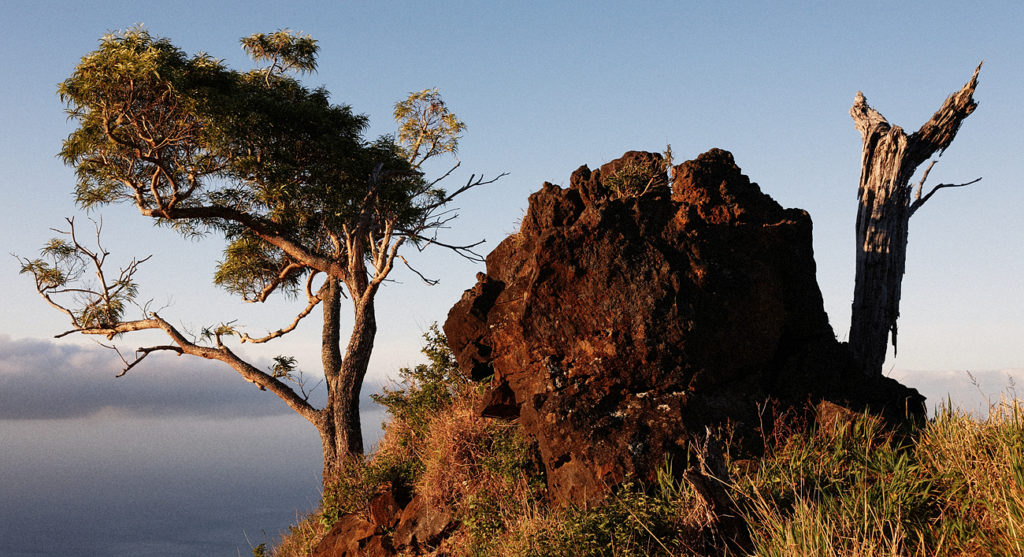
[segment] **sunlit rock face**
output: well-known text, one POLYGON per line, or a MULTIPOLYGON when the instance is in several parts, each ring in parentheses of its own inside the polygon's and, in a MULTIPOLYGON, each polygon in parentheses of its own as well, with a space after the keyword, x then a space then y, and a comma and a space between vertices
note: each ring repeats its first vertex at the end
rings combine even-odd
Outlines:
POLYGON ((599 500, 627 476, 650 481, 669 453, 681 462, 692 441, 704 436, 706 428, 729 424, 742 445, 754 451, 776 412, 826 398, 898 413, 921 407, 920 395, 890 380, 868 384, 856 377, 846 348, 835 340, 816 280, 810 216, 803 210, 783 208, 740 172, 729 152, 714 149, 674 168, 671 187, 660 154, 632 152, 593 171, 584 166, 573 172, 567 189, 546 182, 531 198, 519 232, 508 237, 487 257, 487 271, 451 310, 444 329, 461 366, 477 380, 493 375, 489 404, 480 410, 486 415, 518 419, 525 433, 536 442, 554 502, 582 504, 599 500))

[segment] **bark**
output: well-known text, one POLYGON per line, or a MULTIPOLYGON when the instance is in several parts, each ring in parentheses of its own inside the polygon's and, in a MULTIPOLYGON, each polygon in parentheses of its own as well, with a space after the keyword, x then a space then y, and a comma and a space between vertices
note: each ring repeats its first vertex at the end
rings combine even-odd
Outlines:
POLYGON ((368 282, 365 265, 361 258, 350 257, 347 288, 354 308, 354 320, 348 342, 342 354, 340 342, 342 284, 337 279, 331 278, 325 292, 321 353, 328 393, 328 401, 315 424, 321 436, 324 462, 323 480, 325 487, 339 476, 343 459, 352 455, 361 455, 364 451, 359 410, 359 397, 371 355, 377 329, 374 304, 376 288, 368 282))
POLYGON ((859 205, 856 224, 857 251, 855 288, 849 342, 865 376, 872 377, 881 376, 889 334, 895 351, 897 344, 897 323, 902 279, 905 271, 909 218, 927 198, 913 201, 910 181, 919 165, 937 152, 941 154, 952 142, 963 121, 977 106, 973 98, 981 65, 979 64, 972 77, 959 91, 948 97, 940 109, 916 132, 908 136, 899 126, 891 126, 880 113, 868 105, 862 93, 858 93, 850 113, 863 139, 861 174, 858 191, 859 205))
POLYGON ((341 287, 337 279, 329 277, 324 291, 321 357, 328 397, 327 402, 315 424, 321 437, 323 453, 323 482, 324 488, 337 479, 340 472, 340 456, 338 451, 337 432, 334 415, 338 405, 338 385, 342 362, 342 356, 340 350, 340 327, 341 287))
POLYGON ((361 307, 357 307, 354 326, 346 351, 346 356, 340 371, 334 417, 339 454, 343 449, 346 453, 362 454, 364 450, 362 438, 359 410, 359 397, 369 362, 377 329, 373 302, 361 307))

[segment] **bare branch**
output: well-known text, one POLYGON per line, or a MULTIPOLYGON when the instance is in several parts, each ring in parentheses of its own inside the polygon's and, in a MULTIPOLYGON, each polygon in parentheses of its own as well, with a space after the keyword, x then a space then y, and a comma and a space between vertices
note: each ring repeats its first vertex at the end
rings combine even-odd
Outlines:
POLYGON ((426 277, 421 273, 413 267, 409 263, 404 256, 398 256, 401 260, 406 266, 406 267, 418 276, 419 276, 422 281, 431 286, 433 286, 439 283, 439 280, 435 279, 430 279, 426 277))
POLYGON ((303 400, 307 401, 311 395, 320 385, 324 384, 324 379, 321 379, 308 390, 305 388, 308 381, 306 376, 302 370, 299 370, 297 377, 289 373, 285 374, 283 377, 295 384, 298 388, 302 396, 303 400))
POLYGON ((485 180, 482 174, 479 178, 474 174, 471 175, 466 184, 452 193, 447 195, 443 198, 425 207, 428 211, 432 211, 452 201, 457 196, 475 187, 492 184, 509 174, 508 172, 502 172, 493 178, 485 180))
POLYGON ((257 297, 253 299, 242 298, 251 303, 262 303, 292 274, 307 267, 299 263, 289 262, 280 270, 276 278, 267 285, 263 289, 257 297))
POLYGON ((289 325, 271 333, 263 337, 253 338, 246 333, 239 334, 240 342, 244 343, 248 342, 256 344, 263 343, 282 336, 293 331, 304 318, 308 316, 315 307, 322 301, 326 283, 321 288, 317 295, 311 294, 311 284, 313 275, 312 273, 307 281, 306 289, 308 300, 308 304, 294 319, 289 325))
POLYGON ((484 262, 485 258, 472 249, 483 244, 486 240, 481 240, 472 244, 460 245, 449 244, 438 240, 434 237, 428 238, 421 236, 415 236, 414 239, 421 240, 425 242, 423 246, 417 246, 420 252, 430 245, 436 245, 451 250, 457 254, 471 261, 478 262, 484 262))
POLYGON ((131 369, 140 363, 147 356, 151 353, 157 351, 172 351, 182 355, 182 348, 171 345, 165 345, 149 347, 141 347, 136 350, 135 356, 131 361, 127 360, 116 346, 97 343, 106 348, 114 350, 123 363, 124 366, 121 372, 115 376, 119 378, 125 375, 131 369))
POLYGON ((920 199, 921 197, 923 186, 931 170, 938 161, 936 159, 931 161, 929 165, 925 170, 922 175, 922 177, 918 185, 915 196, 915 201, 920 199))
POLYGON ((455 165, 454 165, 447 171, 443 175, 426 184, 424 190, 431 188, 435 185, 446 179, 449 176, 457 169, 461 166, 461 161, 456 161, 455 165))
POLYGON ((928 158, 933 153, 937 151, 941 154, 951 144, 964 120, 976 109, 977 104, 972 97, 978 83, 978 77, 983 61, 975 69, 971 78, 961 89, 948 97, 938 111, 910 137, 908 155, 914 159, 915 166, 928 158))
POLYGON ((940 189, 947 188, 956 188, 968 186, 978 182, 983 178, 980 177, 968 182, 959 184, 940 184, 936 186, 922 198, 917 199, 909 206, 909 216, 911 216, 940 189))

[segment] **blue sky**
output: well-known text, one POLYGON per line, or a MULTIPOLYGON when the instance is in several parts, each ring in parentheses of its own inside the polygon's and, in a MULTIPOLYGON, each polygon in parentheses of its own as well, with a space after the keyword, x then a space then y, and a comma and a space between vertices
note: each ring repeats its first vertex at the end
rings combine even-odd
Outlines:
MULTIPOLYGON (((449 240, 487 239, 487 250, 515 229, 529 195, 545 181, 563 184, 578 165, 598 166, 632 149, 660 151, 670 142, 679 161, 714 147, 730 150, 745 173, 784 206, 808 209, 814 221, 819 281, 836 335, 845 339, 853 288, 853 233, 861 141, 847 112, 858 89, 893 123, 914 131, 985 60, 976 96, 979 106, 929 177, 932 184, 984 179, 970 188, 940 191, 912 220, 900 324, 900 354, 885 365, 889 372, 937 399, 947 392, 964 405, 978 405, 980 394, 965 375, 973 371, 985 393, 999 392, 1012 376, 1024 381, 1024 289, 1019 288, 1024 271, 1024 158, 1024 38, 1024 7, 1019 3, 907 2, 903 3, 623 2, 341 2, 329 4, 308 2, 2 2, 0 109, 1 252, 32 255, 66 216, 81 215, 72 203, 73 174, 55 156, 70 128, 54 90, 104 33, 140 23, 189 52, 206 51, 236 67, 250 67, 237 43, 240 36, 287 27, 312 34, 321 44, 319 71, 305 80, 371 118, 370 136, 392 132, 391 108, 411 91, 435 86, 469 127, 461 145, 459 183, 473 173, 511 173, 496 185, 466 194, 449 240)), ((14 543, 13 515, 28 523, 58 517, 131 524, 91 541, 108 554, 131 554, 143 542, 151 554, 211 538, 222 545, 188 545, 191 554, 246 553, 244 529, 258 544, 315 502, 320 457, 315 432, 275 400, 219 368, 170 358, 150 362, 116 381, 112 355, 79 338, 51 339, 64 328, 62 317, 39 300, 12 257, 0 262, 0 285, 7 294, 0 317, 0 465, 0 525, 0 554, 13 554, 42 543, 45 531, 14 543), (193 525, 145 529, 140 508, 193 525), (190 540, 160 538, 160 530, 196 531, 190 540), (266 491, 259 479, 285 482, 280 492, 266 491)), ((257 331, 278 328, 296 311, 286 303, 246 306, 208 286, 221 247, 216 240, 192 243, 150 226, 125 206, 102 210, 105 245, 117 261, 154 253, 139 276, 145 298, 153 298, 177 322, 199 326, 236 318, 257 331)), ((421 332, 440 320, 481 268, 443 253, 410 253, 417 267, 442 282, 431 288, 404 272, 381 293, 379 311, 381 326, 369 379, 377 385, 401 366, 417 363, 421 332)), ((248 352, 257 361, 285 351, 315 371, 318 340, 315 327, 307 325, 271 352, 248 352)))

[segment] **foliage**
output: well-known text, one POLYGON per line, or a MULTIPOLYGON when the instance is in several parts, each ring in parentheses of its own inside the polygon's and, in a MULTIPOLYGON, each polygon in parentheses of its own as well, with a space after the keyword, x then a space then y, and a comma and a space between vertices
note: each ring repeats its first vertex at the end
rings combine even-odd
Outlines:
POLYGON ((371 394, 371 400, 384 407, 392 417, 392 423, 400 422, 411 429, 413 434, 421 437, 426 434, 428 423, 442 410, 450 406, 455 398, 464 393, 470 386, 470 381, 462 372, 448 346, 446 338, 434 322, 423 336, 425 343, 422 352, 427 358, 428 362, 411 368, 402 368, 398 371, 402 387, 383 387, 381 394, 371 394))
POLYGON ((338 479, 324 489, 319 519, 325 531, 329 530, 338 519, 347 514, 356 513, 366 513, 368 509, 368 503, 375 493, 381 480, 364 459, 359 456, 351 456, 344 460, 338 479))
POLYGON ((76 199, 86 210, 121 201, 134 204, 143 213, 189 236, 220 230, 229 241, 214 282, 248 300, 262 301, 273 288, 294 295, 304 273, 324 269, 308 260, 319 257, 345 261, 351 248, 375 258, 375 250, 402 236, 418 242, 440 222, 429 220, 434 211, 453 197, 415 170, 426 158, 454 152, 465 126, 446 106, 436 89, 418 92, 396 105, 395 117, 399 126, 398 143, 386 136, 369 142, 362 138, 368 119, 353 113, 349 105, 331 105, 326 89, 309 89, 283 73, 287 71, 313 72, 318 48, 314 39, 285 30, 242 38, 243 47, 258 62, 270 62, 270 67, 240 73, 203 53, 190 57, 168 41, 139 28, 103 37, 99 49, 83 58, 70 78, 59 85, 59 92, 78 128, 65 140, 60 156, 77 171, 76 199))
POLYGON ((316 56, 319 50, 315 40, 308 35, 296 35, 289 30, 285 29, 270 34, 258 33, 242 39, 242 46, 254 61, 269 61, 272 65, 265 70, 268 79, 275 74, 293 70, 303 73, 313 72, 316 68, 316 56))
POLYGON ((541 499, 546 481, 535 463, 532 447, 522 436, 517 424, 480 417, 475 409, 481 399, 481 390, 472 388, 463 396, 454 400, 453 404, 429 423, 429 434, 423 440, 418 451, 423 463, 423 472, 416 481, 414 491, 435 508, 447 508, 463 526, 463 539, 453 543, 464 551, 469 547, 476 548, 478 554, 485 555, 497 535, 508 529, 525 508, 537 503, 541 499))
POLYGON ((306 305, 290 323, 263 336, 251 336, 232 321, 183 331, 136 300, 135 259, 114 278, 103 273, 106 253, 99 245, 93 251, 76 240, 74 227, 46 247, 38 260, 20 259, 22 272, 34 275, 38 292, 52 305, 69 316, 75 332, 112 338, 142 330, 160 330, 171 342, 137 348, 133 359, 119 352, 126 372, 153 352, 166 351, 222 361, 259 389, 270 391, 318 428, 324 447, 325 483, 336 477, 344 455, 363 453, 357 406, 377 330, 375 297, 397 262, 408 263, 399 251, 407 241, 421 249, 435 243, 476 261, 475 245, 452 245, 439 242, 436 234, 457 216, 446 207, 460 193, 494 181, 475 176, 450 193, 438 185, 459 165, 431 181, 418 168, 431 157, 455 153, 465 125, 448 109, 436 90, 421 91, 396 105, 397 137, 364 138, 368 120, 344 104, 333 104, 326 88, 308 88, 290 74, 315 72, 318 47, 315 39, 286 29, 242 38, 242 46, 254 61, 268 66, 240 72, 203 53, 191 55, 140 27, 104 36, 96 50, 86 55, 57 90, 75 127, 63 143, 60 156, 76 172, 76 202, 87 211, 118 202, 134 206, 141 215, 191 238, 222 234, 226 245, 213 282, 248 302, 264 302, 276 292, 288 298, 305 296, 306 305), (322 302, 324 311, 321 351, 328 406, 314 408, 294 356, 278 355, 268 370, 251 364, 224 343, 230 340, 260 344, 288 334, 322 302), (341 343, 341 298, 351 301, 355 315, 348 343, 341 343), (95 269, 96 285, 87 284, 86 270, 95 269), (125 312, 133 303, 140 312, 133 320, 125 312))
POLYGON ((316 255, 331 256, 340 247, 330 237, 365 214, 367 192, 376 187, 373 211, 406 225, 422 215, 421 208, 437 197, 415 202, 422 181, 401 156, 398 147, 383 140, 367 142, 360 137, 368 121, 344 105, 330 105, 326 89, 307 89, 294 80, 276 73, 288 69, 311 70, 315 65, 315 41, 283 31, 250 36, 242 41, 254 58, 271 62, 271 68, 240 73, 203 54, 190 57, 166 40, 139 29, 104 37, 98 50, 87 56, 59 89, 61 99, 67 103, 69 116, 80 125, 65 141, 60 156, 77 171, 77 201, 87 209, 110 203, 129 202, 188 235, 219 229, 230 241, 216 275, 216 282, 230 291, 253 300, 270 285, 283 281, 282 290, 293 291, 305 268, 297 268, 281 277, 282 270, 295 260, 260 234, 260 223, 288 236, 316 255), (375 171, 380 180, 376 185, 368 182, 375 171))
POLYGON ((639 162, 632 162, 623 165, 616 169, 615 173, 608 176, 602 176, 601 183, 604 188, 608 190, 614 200, 629 197, 638 197, 650 191, 655 185, 664 180, 668 172, 672 171, 673 155, 669 144, 661 158, 651 161, 639 162))
MULTIPOLYGON (((524 555, 554 557, 567 557, 579 555, 676 555, 691 551, 687 538, 694 530, 693 524, 688 523, 687 516, 680 512, 684 504, 697 505, 694 493, 686 486, 677 484, 675 489, 665 486, 645 489, 639 483, 627 481, 601 505, 591 509, 572 508, 548 518, 546 527, 515 547, 524 555)), ((507 549, 504 554, 512 555, 507 549)))
POLYGON ((412 93, 407 99, 396 103, 394 110, 394 118, 400 124, 398 130, 398 142, 405 158, 418 168, 422 162, 437 155, 457 152, 458 140, 467 127, 447 108, 436 88, 412 93))

